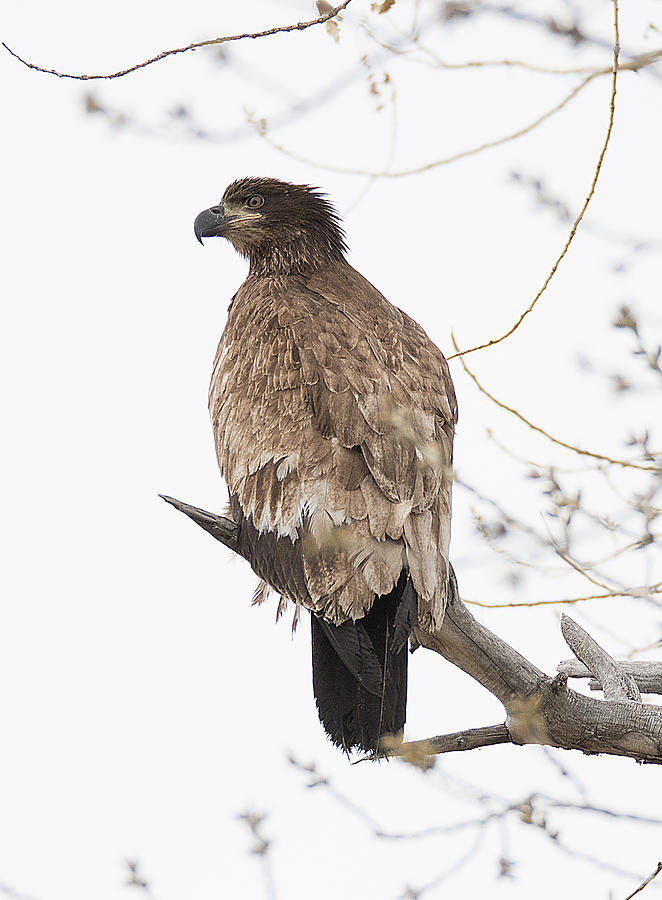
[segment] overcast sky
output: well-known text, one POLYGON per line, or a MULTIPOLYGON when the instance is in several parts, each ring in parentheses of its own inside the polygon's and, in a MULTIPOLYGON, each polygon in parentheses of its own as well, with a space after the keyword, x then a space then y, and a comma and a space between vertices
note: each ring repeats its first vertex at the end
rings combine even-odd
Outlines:
MULTIPOLYGON (((275 606, 249 606, 256 579, 250 569, 158 498, 160 492, 221 512, 227 493, 217 470, 206 404, 211 364, 229 304, 247 269, 225 241, 195 242, 192 222, 237 176, 266 175, 323 186, 345 219, 352 263, 397 305, 419 320, 444 352, 484 341, 507 330, 538 291, 567 237, 570 225, 538 202, 527 180, 537 179, 575 215, 588 191, 608 121, 610 79, 598 77, 564 110, 524 138, 412 177, 378 179, 323 168, 399 171, 441 159, 520 129, 557 104, 579 79, 501 68, 443 71, 383 54, 359 26, 362 19, 387 34, 391 24, 354 0, 335 43, 323 28, 237 44, 182 54, 113 82, 74 82, 31 71, 2 51, 4 161, 1 276, 4 307, 1 347, 3 429, 0 834, 0 894, 33 900, 119 900, 139 890, 125 887, 125 860, 137 858, 157 900, 270 896, 241 812, 264 811, 275 892, 279 898, 393 897, 435 878, 469 852, 476 835, 470 828, 418 842, 373 840, 368 825, 287 762, 288 754, 312 763, 385 830, 403 831, 473 819, 486 811, 467 784, 514 803, 535 790, 576 801, 583 796, 558 763, 586 786, 592 804, 658 816, 662 773, 624 761, 501 746, 444 758, 428 776, 397 764, 352 766, 325 741, 312 700, 308 622, 291 638, 289 622, 274 623, 275 606), (248 117, 268 119, 267 137, 295 155, 289 157, 255 134, 248 117)), ((622 74, 614 132, 590 214, 542 301, 511 339, 467 360, 494 393, 567 440, 621 456, 626 435, 651 423, 651 390, 614 396, 606 377, 616 369, 639 373, 625 335, 609 325, 620 303, 636 306, 654 340, 660 340, 660 178, 662 70, 622 74)), ((119 0, 110 6, 37 0, 4 10, 1 38, 16 52, 44 66, 77 73, 110 72, 191 41, 312 18, 313 4, 286 2, 160 4, 119 0)), ((470 865, 424 896, 507 897, 626 896, 660 859, 659 835, 650 830, 575 815, 562 819, 561 844, 605 860, 600 869, 554 848, 541 828, 486 828, 470 865), (503 855, 514 861, 516 880, 496 878, 503 855)), ((517 456, 578 468, 577 459, 547 445, 480 397, 456 361, 452 369, 461 408, 455 460, 459 476, 539 523, 545 504, 518 462, 497 448, 488 429, 517 456)), ((586 27, 597 43, 578 47, 551 40, 535 28, 491 17, 432 30, 429 45, 447 61, 514 58, 557 68, 610 65, 611 3, 585 0, 586 27)), ((411 658, 407 735, 413 739, 504 721, 500 703, 444 660, 422 649, 411 658)), ((525 575, 515 589, 504 562, 474 536, 471 495, 456 489, 452 553, 464 596, 487 603, 578 595, 587 590, 580 576, 525 575)), ((480 611, 479 618, 548 673, 567 655, 553 607, 527 611, 480 611)), ((572 611, 617 655, 659 640, 659 615, 617 601, 572 611)), ((639 53, 662 45, 659 3, 633 0, 620 12, 623 51, 639 53)), ((568 16, 572 6, 531 3, 520 9, 568 16)), ((400 2, 388 16, 405 28, 409 19, 400 2)), ((626 576, 639 585, 649 576, 643 562, 626 576)), ((583 488, 594 498, 601 489, 588 478, 583 488)), ((423 2, 422 21, 436 8, 423 2)))

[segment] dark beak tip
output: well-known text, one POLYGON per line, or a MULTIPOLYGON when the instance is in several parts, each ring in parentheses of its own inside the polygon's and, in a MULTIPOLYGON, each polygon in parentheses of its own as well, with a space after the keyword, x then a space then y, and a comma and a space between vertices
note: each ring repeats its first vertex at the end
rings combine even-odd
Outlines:
POLYGON ((211 208, 200 213, 196 218, 194 222, 194 233, 198 241, 203 245, 203 238, 208 237, 216 236, 220 234, 225 220, 223 214, 216 208, 213 212, 211 208))

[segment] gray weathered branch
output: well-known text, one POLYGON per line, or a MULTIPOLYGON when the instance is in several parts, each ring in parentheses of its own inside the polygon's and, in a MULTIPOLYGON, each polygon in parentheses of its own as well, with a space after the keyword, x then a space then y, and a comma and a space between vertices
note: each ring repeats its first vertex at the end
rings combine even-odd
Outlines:
POLYGON ((471 729, 421 740, 390 744, 383 746, 374 758, 381 756, 396 756, 427 769, 433 756, 442 753, 476 749, 497 744, 512 743, 511 735, 506 725, 502 724, 497 725, 471 729))
MULTIPOLYGON (((622 670, 606 652, 571 620, 564 622, 564 634, 571 646, 600 671, 600 677, 608 681, 610 693, 623 699, 597 699, 584 696, 568 688, 566 675, 548 676, 476 620, 461 601, 453 577, 451 593, 442 629, 432 634, 417 627, 413 636, 419 644, 439 653, 483 685, 501 701, 507 713, 506 724, 471 730, 459 734, 434 737, 424 742, 409 742, 387 751, 401 756, 415 755, 422 750, 429 755, 505 742, 522 745, 539 744, 581 751, 588 754, 604 753, 629 757, 641 762, 662 764, 662 707, 642 703, 624 696, 633 687, 620 681, 622 670)), ((192 519, 233 552, 238 553, 237 528, 232 521, 168 497, 162 498, 192 519)))
POLYGON ((579 660, 584 663, 603 685, 605 698, 609 700, 628 700, 641 701, 641 694, 633 678, 627 673, 622 671, 611 656, 583 629, 567 615, 563 614, 561 618, 561 630, 566 641, 579 660))
MULTIPOLYGON (((617 660, 615 662, 620 671, 631 676, 642 693, 651 693, 662 694, 662 662, 617 660)), ((558 672, 568 678, 588 678, 590 690, 603 691, 603 684, 588 667, 577 659, 561 661, 556 668, 558 672)))

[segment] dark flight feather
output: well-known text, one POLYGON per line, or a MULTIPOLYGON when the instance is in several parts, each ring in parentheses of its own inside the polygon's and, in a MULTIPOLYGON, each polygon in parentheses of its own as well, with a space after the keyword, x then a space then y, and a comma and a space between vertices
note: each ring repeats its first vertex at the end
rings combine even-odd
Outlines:
POLYGON ((381 698, 383 686, 383 671, 378 651, 372 643, 365 626, 365 618, 357 620, 348 620, 336 626, 322 618, 315 616, 314 621, 318 623, 324 635, 343 664, 345 670, 367 691, 377 697, 381 698))
POLYGON ((392 645, 394 624, 400 602, 404 582, 408 580, 405 572, 391 594, 376 601, 364 618, 355 624, 363 633, 376 662, 379 666, 380 677, 376 691, 371 689, 348 669, 337 649, 333 634, 351 623, 334 626, 315 616, 311 616, 312 632, 313 687, 320 719, 328 735, 335 744, 345 750, 357 747, 367 751, 376 750, 385 734, 401 738, 405 722, 406 709, 408 652, 406 640, 396 653, 392 645))
POLYGON ((458 411, 446 360, 418 324, 392 305, 344 259, 345 238, 337 214, 318 190, 268 179, 244 179, 229 186, 220 204, 196 218, 197 236, 224 235, 250 262, 249 274, 232 301, 214 365, 209 397, 219 467, 228 485, 241 551, 259 576, 284 597, 312 612, 314 690, 322 722, 333 741, 343 748, 376 749, 383 734, 402 732, 405 717, 408 637, 417 623, 428 628, 441 626, 448 592, 453 433, 458 411))

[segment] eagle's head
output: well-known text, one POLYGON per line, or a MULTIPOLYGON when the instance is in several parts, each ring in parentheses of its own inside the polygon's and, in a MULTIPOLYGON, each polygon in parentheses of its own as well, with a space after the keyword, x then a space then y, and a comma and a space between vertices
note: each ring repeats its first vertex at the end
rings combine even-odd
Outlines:
POLYGON ((269 178, 245 178, 234 182, 227 188, 219 204, 203 211, 195 218, 194 229, 197 239, 201 242, 204 237, 221 236, 227 238, 239 253, 250 259, 251 271, 262 273, 286 273, 301 272, 336 258, 342 258, 346 248, 345 240, 339 217, 333 206, 318 189, 305 185, 292 184, 269 178))

